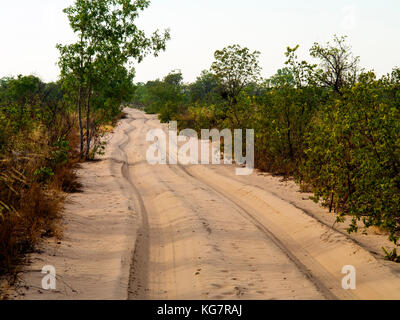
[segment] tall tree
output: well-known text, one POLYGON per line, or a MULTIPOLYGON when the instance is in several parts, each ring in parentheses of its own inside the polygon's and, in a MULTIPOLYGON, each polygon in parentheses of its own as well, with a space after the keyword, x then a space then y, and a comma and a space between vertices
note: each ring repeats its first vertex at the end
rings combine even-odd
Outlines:
POLYGON ((260 74, 261 68, 258 61, 260 52, 256 51, 252 52, 247 48, 243 48, 239 45, 235 44, 227 47, 221 50, 217 50, 214 55, 215 59, 211 67, 211 70, 219 81, 222 87, 222 94, 228 101, 231 113, 232 112, 238 126, 240 122, 235 107, 236 106, 238 97, 244 88, 252 83, 257 83, 260 79, 260 74))
POLYGON ((236 45, 229 46, 221 50, 217 50, 214 55, 215 60, 212 65, 211 69, 220 82, 222 84, 227 95, 230 100, 235 101, 240 93, 245 87, 253 82, 257 82, 260 78, 260 73, 261 69, 258 60, 260 52, 256 51, 252 52, 247 48, 243 48, 239 45, 235 44, 236 45))
POLYGON ((317 77, 321 83, 334 89, 336 92, 341 93, 341 89, 345 86, 351 87, 357 81, 357 77, 359 73, 359 65, 360 57, 354 57, 351 51, 351 47, 346 44, 346 36, 338 37, 335 34, 333 44, 328 42, 324 47, 315 42, 310 51, 311 56, 320 60, 320 67, 317 71, 317 77))
POLYGON ((160 51, 165 49, 166 42, 170 37, 168 29, 161 36, 157 29, 149 38, 136 25, 136 21, 140 13, 150 5, 150 1, 142 0, 76 0, 74 4, 64 10, 68 17, 71 27, 78 39, 76 43, 65 45, 57 45, 61 55, 59 62, 64 88, 72 91, 76 98, 76 104, 78 111, 80 134, 80 149, 82 156, 84 152, 84 134, 82 116, 83 107, 86 107, 86 145, 85 156, 88 157, 91 139, 90 130, 92 98, 96 95, 95 90, 101 90, 103 78, 109 81, 108 74, 120 74, 112 70, 118 70, 122 65, 130 75, 133 71, 132 60, 140 62, 147 54, 152 53, 157 56, 160 51))

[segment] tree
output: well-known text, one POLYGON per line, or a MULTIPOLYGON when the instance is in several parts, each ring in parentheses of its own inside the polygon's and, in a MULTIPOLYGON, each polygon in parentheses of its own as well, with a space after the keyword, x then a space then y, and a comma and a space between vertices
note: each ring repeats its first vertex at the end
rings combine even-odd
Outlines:
POLYGON ((176 86, 182 86, 183 84, 183 76, 181 70, 173 70, 165 77, 164 78, 163 82, 166 84, 176 86))
POLYGON ((190 97, 190 102, 193 103, 200 102, 198 103, 212 104, 218 102, 218 88, 219 84, 218 80, 215 75, 210 72, 204 69, 194 83, 190 84, 188 89, 190 97))
POLYGON ((220 82, 227 97, 231 103, 235 103, 238 96, 245 87, 250 84, 259 80, 261 68, 260 68, 258 60, 260 53, 261 52, 255 51, 251 53, 248 48, 243 48, 239 45, 235 45, 229 46, 221 50, 217 50, 214 55, 215 60, 211 68, 212 71, 220 82))
POLYGON ((292 77, 291 83, 298 88, 303 88, 309 85, 313 85, 315 82, 314 69, 318 66, 312 65, 305 61, 299 61, 298 57, 296 53, 299 48, 299 44, 293 48, 287 47, 287 52, 286 50, 285 56, 287 57, 287 61, 285 63, 288 67, 282 70, 278 71, 278 75, 283 75, 282 72, 284 72, 292 77))
POLYGON ((260 52, 256 51, 252 52, 247 48, 243 48, 239 45, 235 44, 236 45, 229 46, 221 50, 217 50, 214 55, 215 59, 211 67, 211 70, 219 81, 222 88, 222 95, 228 102, 230 111, 232 113, 237 126, 240 126, 240 122, 238 113, 235 109, 239 95, 245 87, 260 80, 260 73, 261 69, 258 62, 260 52))
POLYGON ((110 79, 105 75, 118 74, 117 70, 122 66, 127 69, 127 74, 133 74, 132 59, 141 62, 146 55, 152 52, 156 56, 161 50, 165 50, 166 41, 170 38, 168 29, 162 36, 157 30, 151 37, 146 37, 145 32, 137 28, 135 21, 141 12, 150 5, 150 1, 140 0, 76 0, 74 4, 64 10, 68 17, 72 30, 78 35, 78 42, 67 45, 57 45, 61 55, 59 63, 64 87, 75 97, 78 114, 80 133, 80 150, 82 156, 84 149, 84 136, 82 118, 82 108, 86 106, 86 158, 89 154, 91 137, 90 133, 91 113, 91 104, 97 90, 104 88, 103 77, 110 79))
POLYGON ((159 119, 163 122, 167 122, 173 119, 175 115, 182 111, 185 104, 185 87, 183 84, 183 79, 181 71, 177 70, 173 70, 166 76, 162 80, 150 81, 145 85, 145 89, 138 95, 136 97, 140 98, 139 104, 145 105, 145 111, 149 113, 159 113, 159 119))
POLYGON ((285 67, 286 68, 279 69, 278 68, 277 73, 270 78, 265 81, 265 85, 269 88, 279 87, 284 86, 295 87, 296 83, 295 77, 293 73, 289 68, 285 67))
POLYGON ((351 52, 351 47, 346 44, 346 36, 339 37, 335 35, 333 45, 328 42, 325 47, 315 42, 310 51, 311 56, 320 60, 320 69, 317 70, 317 77, 321 83, 334 89, 337 93, 341 93, 341 89, 345 86, 350 87, 355 84, 359 71, 359 57, 354 57, 351 52))

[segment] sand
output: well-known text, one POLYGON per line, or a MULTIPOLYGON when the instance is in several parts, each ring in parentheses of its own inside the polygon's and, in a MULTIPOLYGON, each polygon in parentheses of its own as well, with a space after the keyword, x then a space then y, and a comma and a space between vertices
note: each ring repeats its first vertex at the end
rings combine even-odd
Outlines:
POLYGON ((309 194, 301 193, 295 183, 255 171, 251 176, 235 176, 235 166, 177 165, 149 165, 146 160, 146 152, 150 143, 146 142, 146 134, 149 129, 160 128, 167 130, 166 125, 161 125, 155 116, 132 109, 126 109, 127 119, 122 120, 112 135, 101 161, 85 164, 79 172, 84 188, 84 193, 70 195, 64 211, 65 237, 60 245, 48 241, 42 245, 41 252, 30 255, 31 264, 25 270, 21 278, 28 289, 20 287, 18 299, 299 299, 400 299, 399 265, 384 261, 379 251, 380 245, 390 245, 382 234, 347 236, 344 225, 334 225, 334 215, 308 199, 309 194), (57 270, 57 291, 41 290, 41 267, 52 264, 57 270), (356 267, 357 283, 356 290, 343 290, 341 270, 346 264, 356 267))

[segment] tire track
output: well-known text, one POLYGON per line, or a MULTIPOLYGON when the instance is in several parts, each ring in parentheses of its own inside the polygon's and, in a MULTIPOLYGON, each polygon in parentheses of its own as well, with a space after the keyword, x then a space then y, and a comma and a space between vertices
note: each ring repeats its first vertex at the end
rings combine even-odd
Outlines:
MULTIPOLYGON (((327 273, 322 270, 319 270, 319 275, 323 274, 324 281, 322 281, 317 277, 313 273, 279 238, 240 204, 239 204, 237 200, 231 197, 222 191, 215 188, 203 180, 193 175, 182 165, 177 161, 178 165, 173 165, 167 164, 168 168, 177 174, 183 176, 179 173, 182 173, 194 181, 198 185, 217 195, 221 199, 237 208, 237 210, 246 220, 254 225, 259 231, 263 233, 266 238, 273 243, 296 265, 297 269, 309 279, 314 285, 317 290, 328 300, 337 300, 340 298, 334 294, 325 283, 327 282, 331 284, 336 283, 336 280, 327 273)), ((344 292, 342 298, 355 299, 354 295, 344 292)), ((315 268, 318 268, 318 263, 315 261, 310 261, 315 268)), ((169 158, 169 154, 167 149, 167 158, 169 158)), ((155 127, 157 126, 153 125, 151 126, 155 127)))
MULTIPOLYGON (((331 300, 338 300, 339 298, 334 294, 331 291, 325 284, 316 277, 315 277, 310 269, 298 259, 296 255, 290 250, 264 225, 247 210, 234 199, 222 192, 211 186, 205 182, 194 176, 190 173, 181 165, 178 165, 174 168, 178 168, 190 178, 201 184, 203 187, 207 187, 225 201, 230 203, 238 209, 237 211, 248 221, 254 225, 258 230, 264 234, 266 238, 275 244, 296 266, 314 285, 317 289, 326 299, 331 300)), ((335 282, 335 279, 329 279, 329 282, 335 282)), ((176 170, 171 167, 172 170, 176 170)), ((325 277, 329 277, 327 274, 325 277)))
MULTIPOLYGON (((136 186, 133 182, 130 176, 130 167, 131 165, 128 160, 128 156, 125 149, 132 141, 130 134, 137 130, 142 131, 144 127, 142 125, 139 129, 132 125, 128 130, 124 130, 124 133, 127 139, 118 145, 118 148, 122 154, 123 157, 121 169, 121 174, 130 187, 133 192, 133 200, 135 204, 135 210, 139 213, 140 221, 140 226, 138 229, 138 236, 136 240, 135 247, 132 258, 130 273, 128 299, 143 297, 146 295, 145 289, 147 285, 148 278, 146 273, 142 271, 148 269, 149 261, 149 231, 148 214, 143 200, 136 186)), ((130 117, 129 125, 136 120, 141 120, 130 117)), ((145 123, 149 120, 143 119, 145 123)))

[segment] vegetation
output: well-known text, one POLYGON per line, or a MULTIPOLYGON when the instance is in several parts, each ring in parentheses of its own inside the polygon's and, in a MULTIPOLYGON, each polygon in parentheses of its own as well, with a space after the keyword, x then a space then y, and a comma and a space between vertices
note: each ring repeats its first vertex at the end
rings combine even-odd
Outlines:
POLYGON ((156 56, 159 51, 165 49, 165 43, 170 38, 167 30, 161 37, 157 30, 150 38, 146 37, 144 32, 136 27, 135 22, 140 12, 149 6, 150 2, 141 0, 76 0, 72 6, 64 10, 68 17, 71 27, 78 39, 76 43, 65 45, 57 45, 61 56, 59 63, 63 87, 77 107, 80 138, 80 153, 88 160, 92 141, 96 134, 98 124, 118 114, 120 106, 132 91, 132 81, 134 74, 134 70, 131 66, 130 59, 142 60, 146 54, 153 52, 156 56), (82 119, 83 108, 86 114, 86 129, 84 134, 82 119))
POLYGON ((19 77, 0 80, 0 214, 0 274, 9 273, 14 276, 23 253, 31 251, 41 237, 52 235, 57 231, 56 225, 62 198, 62 191, 67 192, 76 191, 79 186, 75 180, 73 169, 76 156, 74 149, 76 141, 75 137, 74 116, 65 103, 63 99, 64 94, 59 83, 44 83, 34 76, 19 77))
MULTIPOLYGON (((193 84, 184 84, 181 70, 174 70, 162 79, 133 85, 134 71, 132 61, 142 61, 147 54, 157 54, 164 49, 170 37, 168 30, 161 33, 157 30, 149 37, 135 25, 139 14, 149 6, 150 0, 75 0, 74 4, 64 10, 76 38, 74 43, 57 45, 59 52, 60 81, 46 84, 35 76, 22 76, 0 79, 0 276, 7 275, 14 281, 24 254, 33 251, 40 238, 61 234, 57 224, 65 193, 80 190, 73 170, 80 161, 93 159, 101 149, 101 127, 112 123, 120 116, 124 102, 132 102, 149 113, 158 113, 161 121, 178 120, 180 128, 254 129, 256 165, 259 169, 295 177, 298 182, 312 188, 315 202, 320 201, 336 213, 338 223, 350 217, 349 232, 357 232, 361 224, 366 227, 375 226, 387 231, 392 242, 398 245, 400 234, 400 68, 394 68, 391 73, 379 78, 373 72, 359 69, 359 58, 353 55, 345 37, 334 37, 333 42, 322 45, 316 42, 309 51, 312 62, 300 61, 297 56, 298 46, 286 49, 286 65, 268 79, 260 78, 259 52, 233 45, 216 51, 214 62, 209 70, 204 70, 193 84)), ((390 252, 384 248, 387 259, 400 262, 396 249, 390 252)))
POLYGON ((174 72, 162 80, 158 80, 139 85, 134 96, 134 103, 145 107, 146 112, 159 113, 161 121, 178 120, 181 128, 190 127, 199 130, 203 128, 255 128, 255 144, 256 166, 263 170, 293 176, 302 184, 312 187, 315 201, 321 201, 337 214, 337 220, 342 223, 347 215, 352 219, 348 232, 357 232, 361 221, 365 227, 376 226, 388 232, 390 240, 397 244, 400 230, 400 69, 395 68, 392 73, 377 79, 374 72, 359 69, 359 57, 354 57, 345 37, 335 37, 333 42, 325 45, 315 43, 310 50, 310 56, 315 63, 298 60, 297 53, 299 46, 287 49, 285 66, 269 79, 263 80, 259 78, 258 51, 251 53, 248 49, 235 45, 217 51, 210 71, 203 71, 200 77, 192 84, 183 84, 181 74, 174 72), (175 82, 168 81, 174 77, 180 80, 175 82))
POLYGON ((57 224, 65 192, 74 192, 80 188, 74 173, 77 163, 84 159, 92 159, 102 148, 100 139, 102 125, 111 124, 122 114, 122 104, 132 98, 134 69, 131 64, 133 60, 140 61, 149 53, 157 54, 165 48, 165 44, 169 37, 168 30, 162 35, 156 32, 148 38, 145 33, 136 27, 135 22, 140 12, 147 8, 150 2, 142 0, 76 0, 72 6, 64 10, 77 37, 77 42, 65 45, 56 45, 60 52, 59 64, 61 72, 59 81, 54 83, 45 83, 35 76, 22 76, 0 79, 0 276, 9 275, 11 281, 15 279, 19 266, 25 253, 33 251, 40 238, 60 234, 57 224))

